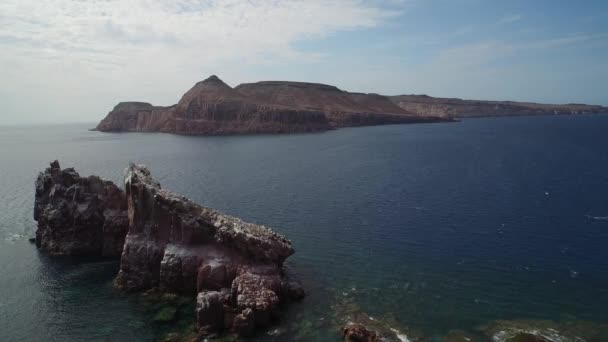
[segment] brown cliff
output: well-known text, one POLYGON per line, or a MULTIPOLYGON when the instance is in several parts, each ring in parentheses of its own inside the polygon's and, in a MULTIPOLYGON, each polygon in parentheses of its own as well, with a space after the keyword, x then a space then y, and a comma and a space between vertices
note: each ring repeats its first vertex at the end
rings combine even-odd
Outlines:
POLYGON ((127 204, 124 192, 110 181, 104 180, 96 176, 82 177, 72 168, 61 169, 58 161, 53 161, 45 171, 39 174, 35 184, 35 195, 34 218, 38 223, 35 242, 38 248, 53 255, 121 256, 122 251, 128 226, 127 219, 127 204))
POLYGON ((569 114, 601 113, 608 112, 608 108, 602 106, 579 104, 543 104, 523 102, 505 101, 491 101, 465 100, 454 98, 437 98, 424 95, 399 95, 397 96, 391 96, 390 100, 403 109, 416 114, 421 115, 462 118, 471 117, 515 116, 558 114, 562 115, 569 114))
POLYGON ((166 107, 152 106, 151 104, 142 102, 121 102, 115 106, 111 112, 99 123, 96 129, 101 131, 114 132, 127 132, 131 131, 150 132, 171 132, 175 131, 174 106, 166 107))
POLYGON ((244 84, 231 88, 216 76, 212 76, 198 83, 181 97, 176 105, 168 107, 160 107, 140 102, 120 102, 97 126, 96 130, 110 132, 126 132, 130 131, 212 135, 217 134, 276 133, 309 132, 329 130, 336 127, 404 123, 446 121, 446 119, 437 117, 414 115, 392 103, 388 97, 374 94, 349 93, 332 86, 312 83, 272 81, 244 84))

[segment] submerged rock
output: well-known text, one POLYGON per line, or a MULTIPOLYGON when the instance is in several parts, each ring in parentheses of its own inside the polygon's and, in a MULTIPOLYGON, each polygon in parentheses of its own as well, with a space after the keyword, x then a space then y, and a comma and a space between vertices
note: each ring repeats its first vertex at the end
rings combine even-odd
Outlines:
POLYGON ((339 327, 346 341, 358 341, 356 336, 369 336, 367 335, 360 335, 359 332, 363 332, 362 328, 369 332, 373 332, 374 337, 379 341, 390 342, 408 342, 423 341, 424 339, 420 333, 409 328, 402 326, 390 313, 376 318, 372 317, 362 310, 356 302, 353 296, 349 296, 339 295, 337 301, 331 306, 334 324, 339 327), (349 340, 346 333, 352 330, 352 332, 349 336, 354 336, 349 340))
POLYGON ((155 315, 154 320, 156 322, 169 322, 174 320, 177 312, 177 308, 175 307, 167 307, 163 308, 155 315))
POLYGON ((376 332, 367 330, 365 326, 359 323, 350 323, 345 326, 342 331, 345 342, 374 342, 378 341, 378 338, 376 332))
POLYGON ((53 161, 45 171, 39 174, 35 183, 35 195, 34 218, 38 223, 35 242, 39 249, 54 255, 121 256, 124 242, 128 227, 126 198, 124 192, 113 183, 96 176, 82 177, 72 168, 61 169, 58 161, 53 161))
POLYGON ((160 184, 153 179, 148 169, 142 166, 132 164, 127 170, 125 181, 128 208, 129 230, 124 246, 119 273, 115 281, 116 287, 129 291, 144 290, 157 287, 162 291, 197 296, 196 312, 200 336, 204 336, 224 331, 231 331, 248 336, 257 328, 267 328, 278 318, 281 304, 291 299, 301 299, 304 294, 300 284, 283 269, 283 261, 294 252, 289 240, 266 227, 251 224, 194 203, 188 199, 161 188, 160 184))
POLYGON ((509 338, 506 342, 553 342, 547 338, 543 336, 537 335, 531 333, 527 333, 523 332, 525 333, 518 333, 514 336, 509 338))
POLYGON ((447 335, 442 338, 441 342, 475 342, 479 341, 479 339, 463 331, 459 330, 450 330, 447 335))

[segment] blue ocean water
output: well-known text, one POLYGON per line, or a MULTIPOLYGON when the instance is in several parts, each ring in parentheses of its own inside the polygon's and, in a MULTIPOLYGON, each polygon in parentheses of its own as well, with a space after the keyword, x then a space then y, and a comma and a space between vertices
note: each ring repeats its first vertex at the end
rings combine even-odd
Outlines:
MULTIPOLYGON (((111 284, 119 263, 113 260, 51 258, 38 252, 27 240, 37 229, 32 218, 35 176, 56 158, 63 167, 74 166, 81 175, 97 174, 121 184, 123 171, 130 161, 146 164, 163 186, 204 204, 258 224, 270 226, 292 239, 297 253, 289 261, 304 281, 310 296, 290 309, 275 335, 260 334, 256 339, 297 340, 339 340, 336 317, 356 311, 391 322, 396 328, 433 341, 455 328, 471 332, 493 320, 536 319, 601 322, 608 320, 608 115, 474 119, 450 123, 352 128, 314 134, 213 137, 196 137, 161 134, 111 134, 87 131, 88 125, 0 128, 0 335, 2 341, 158 340, 178 327, 152 323, 153 310, 142 304, 137 295, 124 295, 113 290, 111 284)), ((191 311, 178 313, 188 322, 191 311)))

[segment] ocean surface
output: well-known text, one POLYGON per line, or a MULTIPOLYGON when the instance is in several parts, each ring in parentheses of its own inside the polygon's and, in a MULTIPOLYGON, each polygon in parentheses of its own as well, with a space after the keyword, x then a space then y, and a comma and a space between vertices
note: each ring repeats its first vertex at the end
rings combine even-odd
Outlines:
POLYGON ((194 315, 191 309, 178 313, 180 321, 172 326, 151 320, 159 308, 143 305, 139 294, 124 295, 111 289, 118 266, 117 260, 52 258, 40 253, 27 239, 35 234, 36 224, 33 220, 34 179, 55 158, 65 167, 73 166, 82 175, 96 174, 122 184, 123 171, 130 161, 146 164, 164 187, 185 195, 200 203, 252 222, 272 227, 292 239, 297 253, 288 260, 304 282, 309 295, 303 302, 290 307, 278 328, 254 337, 263 340, 339 341, 338 327, 341 321, 356 316, 382 321, 413 339, 422 336, 428 341, 436 341, 455 328, 475 334, 482 326, 496 320, 518 320, 585 321, 598 324, 608 322, 608 115, 469 119, 456 123, 398 125, 343 129, 315 134, 214 137, 197 137, 162 134, 112 134, 87 131, 92 125, 0 127, 0 341, 154 341, 191 324, 194 315))

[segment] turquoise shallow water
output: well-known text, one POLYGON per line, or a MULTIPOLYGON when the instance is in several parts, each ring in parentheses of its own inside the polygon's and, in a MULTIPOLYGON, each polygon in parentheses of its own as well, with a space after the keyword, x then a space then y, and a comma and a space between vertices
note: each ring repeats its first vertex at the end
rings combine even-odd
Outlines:
POLYGON ((60 159, 62 167, 74 166, 81 175, 96 174, 121 183, 123 169, 131 161, 147 164, 163 186, 209 206, 253 222, 268 225, 290 237, 297 251, 290 261, 306 284, 310 296, 287 311, 285 320, 272 335, 261 333, 256 340, 338 340, 337 326, 341 319, 371 316, 410 335, 437 341, 452 328, 475 332, 479 326, 498 319, 545 319, 561 322, 580 320, 601 323, 608 321, 608 183, 608 116, 473 119, 455 123, 354 128, 316 134, 267 136, 189 137, 160 134, 109 134, 87 131, 85 125, 0 128, 0 341, 158 340, 170 331, 183 330, 191 316, 184 308, 179 327, 151 321, 159 307, 142 304, 140 296, 119 294, 110 287, 119 263, 111 260, 74 260, 41 255, 27 240, 36 230, 32 219, 34 178, 52 159, 60 159))

